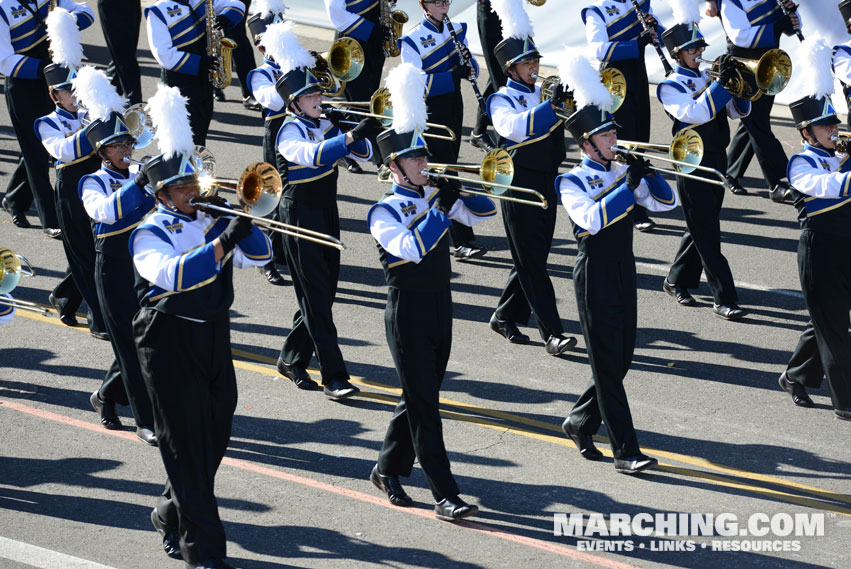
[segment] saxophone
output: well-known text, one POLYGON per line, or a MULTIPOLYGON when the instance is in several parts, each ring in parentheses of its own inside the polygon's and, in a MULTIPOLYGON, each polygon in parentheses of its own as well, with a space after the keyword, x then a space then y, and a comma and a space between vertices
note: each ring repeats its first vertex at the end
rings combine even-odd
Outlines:
POLYGON ((403 27, 409 20, 408 16, 404 11, 395 9, 397 0, 380 0, 380 21, 382 25, 387 31, 387 35, 385 39, 383 48, 385 57, 396 57, 400 56, 397 40, 402 37, 403 27))
POLYGON ((223 89, 230 85, 232 74, 232 50, 237 46, 234 41, 225 37, 223 31, 215 25, 215 17, 214 0, 206 0, 206 25, 207 55, 213 60, 209 73, 209 80, 214 88, 223 89))

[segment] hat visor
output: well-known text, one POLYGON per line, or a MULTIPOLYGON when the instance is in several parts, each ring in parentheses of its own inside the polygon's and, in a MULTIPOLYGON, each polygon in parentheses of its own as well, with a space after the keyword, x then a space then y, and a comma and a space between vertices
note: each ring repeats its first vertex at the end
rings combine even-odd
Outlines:
POLYGON ((700 48, 704 48, 708 47, 708 44, 703 37, 701 37, 678 46, 677 51, 685 51, 689 49, 700 48))
POLYGON ((156 183, 155 191, 166 189, 170 186, 174 186, 192 183, 197 181, 197 175, 193 173, 191 174, 182 174, 168 178, 156 183))
POLYGON ((816 119, 811 121, 805 121, 800 124, 798 128, 802 129, 808 126, 825 126, 837 124, 841 124, 841 120, 834 114, 830 114, 816 119))
POLYGON ((387 156, 384 162, 386 164, 399 158, 414 158, 423 157, 432 158, 431 154, 426 146, 413 146, 397 152, 395 152, 387 156))
POLYGON ((318 92, 321 92, 321 86, 317 83, 315 83, 310 85, 306 85, 294 93, 290 95, 290 100, 294 101, 299 97, 307 95, 318 92))
POLYGON ((105 138, 97 143, 97 147, 100 148, 120 143, 126 141, 131 141, 135 142, 136 139, 129 133, 121 133, 119 134, 111 135, 105 138))

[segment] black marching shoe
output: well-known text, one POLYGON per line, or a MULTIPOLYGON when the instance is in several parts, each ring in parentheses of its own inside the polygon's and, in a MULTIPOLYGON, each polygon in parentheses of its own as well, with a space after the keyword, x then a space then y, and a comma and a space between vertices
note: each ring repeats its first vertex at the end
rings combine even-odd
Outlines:
POLYGON ((487 249, 476 245, 472 242, 469 242, 453 248, 453 255, 455 259, 461 262, 468 261, 472 259, 483 257, 488 251, 487 249))
POLYGON ((158 446, 158 442, 157 437, 152 427, 139 426, 136 430, 136 436, 143 442, 149 445, 154 447, 158 446))
POLYGON ((242 103, 245 108, 249 110, 257 111, 261 111, 262 107, 251 94, 248 96, 243 98, 242 103))
POLYGON ((324 386, 323 390, 326 397, 334 401, 339 401, 350 397, 360 392, 360 389, 352 384, 346 379, 332 379, 324 386))
POLYGON ((438 519, 446 521, 453 521, 472 516, 478 513, 478 506, 467 504, 458 495, 446 498, 435 504, 435 515, 438 519))
POLYGON ((733 321, 741 320, 746 315, 746 311, 736 305, 718 304, 713 304, 713 311, 716 316, 724 320, 733 321))
POLYGON ((60 239, 62 234, 61 229, 57 228, 45 228, 41 231, 49 237, 53 239, 60 239))
POLYGON ((286 286, 286 279, 280 274, 275 265, 274 260, 261 267, 257 267, 258 269, 264 276, 269 283, 276 286, 286 286))
POLYGON ((645 218, 634 223, 634 228, 641 232, 649 232, 656 227, 656 222, 649 218, 645 218))
POLYGON ((739 195, 747 195, 748 191, 742 186, 739 180, 730 176, 726 176, 726 181, 727 187, 732 194, 739 195))
POLYGON ((319 386, 308 374, 304 366, 298 364, 288 365, 279 358, 276 367, 280 374, 289 379, 300 389, 305 390, 318 390, 319 386))
POLYGON ((851 409, 834 409, 835 417, 840 420, 851 421, 851 409))
POLYGON ((354 174, 363 174, 364 172, 360 165, 354 160, 350 158, 346 157, 342 159, 346 167, 347 171, 354 174))
POLYGON ((391 504, 401 507, 408 507, 413 505, 413 501, 403 488, 400 483, 398 476, 394 475, 386 475, 381 473, 377 463, 372 470, 370 477, 370 481, 380 490, 386 494, 391 504))
POLYGON ((677 303, 683 306, 694 306, 697 304, 695 299, 690 294, 686 288, 672 283, 665 278, 663 284, 663 291, 664 291, 676 299, 677 303))
POLYGON ((594 444, 593 439, 591 435, 581 433, 580 431, 571 425, 568 418, 562 423, 562 429, 568 438, 572 440, 577 447, 582 457, 588 460, 594 461, 602 459, 604 455, 594 444))
POLYGON ((472 133, 470 141, 473 146, 485 152, 489 152, 495 149, 496 147, 487 131, 478 134, 476 133, 472 133))
POLYGON ((16 226, 20 228, 30 228, 31 226, 25 214, 21 212, 14 210, 4 197, 2 200, 2 206, 5 211, 12 217, 12 223, 16 226))
POLYGON ((803 386, 798 383, 789 380, 785 371, 780 376, 778 380, 780 387, 792 397, 794 404, 801 407, 810 408, 814 407, 814 403, 803 386))
POLYGON ((152 510, 151 519, 153 526, 162 537, 162 541, 163 549, 167 556, 174 559, 182 559, 179 543, 179 533, 174 529, 168 528, 158 515, 156 508, 152 510))
POLYGON ((101 423, 107 430, 118 430, 123 427, 115 409, 115 402, 107 400, 102 401, 97 390, 90 395, 90 402, 95 411, 99 414, 101 423))
POLYGON ((647 469, 658 465, 658 460, 642 454, 641 454, 623 459, 614 458, 614 464, 615 470, 619 473, 631 475, 639 473, 647 469))
POLYGON ((236 569, 234 566, 219 558, 214 559, 210 559, 197 563, 189 562, 185 562, 186 569, 236 569))
POLYGON ((104 331, 102 331, 90 330, 90 335, 95 338, 100 340, 109 341, 110 338, 108 332, 104 331))
POLYGON ((214 88, 214 99, 218 102, 224 102, 226 99, 223 90, 219 88, 214 88))
POLYGON ((785 182, 782 181, 777 183, 774 187, 769 190, 769 196, 771 200, 776 203, 783 203, 792 197, 792 191, 790 186, 785 182))
POLYGON ((494 312, 489 323, 491 329, 504 337, 514 344, 528 344, 530 340, 529 336, 521 333, 513 321, 499 319, 494 312))
POLYGON ((78 323, 76 316, 73 312, 66 312, 59 304, 53 293, 50 293, 48 299, 50 304, 57 312, 59 316, 59 320, 65 325, 71 327, 76 327, 78 323))
POLYGON ((576 346, 577 340, 575 337, 571 336, 566 337, 562 335, 551 335, 545 345, 546 352, 551 355, 556 356, 560 355, 576 346))

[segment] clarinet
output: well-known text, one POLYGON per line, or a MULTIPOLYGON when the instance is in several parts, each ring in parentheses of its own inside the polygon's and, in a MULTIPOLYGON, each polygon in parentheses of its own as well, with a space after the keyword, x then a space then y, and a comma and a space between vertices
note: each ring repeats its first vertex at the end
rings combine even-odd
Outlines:
MULTIPOLYGON (((443 21, 449 32, 456 50, 462 62, 469 64, 471 59, 467 56, 465 56, 465 51, 452 24, 449 19, 448 15, 444 15, 443 21)), ((486 108, 486 104, 480 90, 474 77, 471 75, 467 78, 470 82, 478 102, 481 114, 484 115, 487 113, 486 108)))
MULTIPOLYGON (((776 0, 778 5, 783 13, 785 17, 790 17, 793 10, 789 10, 786 6, 784 0, 776 0)), ((800 28, 794 28, 794 31, 798 39, 802 42, 804 41, 804 37, 800 28)))
MULTIPOLYGON (((661 60, 666 76, 667 76, 674 72, 672 67, 665 56, 661 45, 657 37, 654 37, 652 42, 658 55, 661 60)), ((650 32, 650 26, 647 20, 646 14, 641 9, 638 0, 632 0, 637 18, 645 32, 650 32)))

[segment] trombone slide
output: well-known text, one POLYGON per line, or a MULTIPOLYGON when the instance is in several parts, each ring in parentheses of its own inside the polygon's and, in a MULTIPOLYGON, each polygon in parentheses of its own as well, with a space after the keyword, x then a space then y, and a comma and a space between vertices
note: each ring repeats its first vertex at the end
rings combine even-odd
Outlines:
POLYGON ((0 297, 0 306, 10 306, 18 310, 24 310, 38 313, 43 316, 48 317, 54 316, 51 309, 43 305, 27 301, 12 298, 0 297))
POLYGON ((445 174, 445 171, 437 168, 426 168, 421 171, 421 174, 427 177, 439 177, 467 183, 473 183, 481 185, 484 189, 478 190, 464 186, 461 190, 462 193, 481 195, 491 198, 548 209, 548 203, 545 197, 535 190, 506 184, 502 184, 458 176, 445 174), (495 187, 500 188, 504 191, 511 190, 532 194, 541 201, 523 199, 505 195, 502 193, 497 193, 493 188, 495 187))
POLYGON ((717 180, 707 178, 689 173, 683 172, 677 169, 670 169, 651 166, 650 169, 656 172, 700 181, 711 184, 719 185, 727 189, 728 183, 724 174, 716 169, 659 156, 651 155, 645 152, 639 152, 619 145, 615 145, 610 148, 617 155, 623 155, 628 154, 649 160, 658 160, 672 164, 676 167, 683 167, 706 172, 715 176, 717 180))

